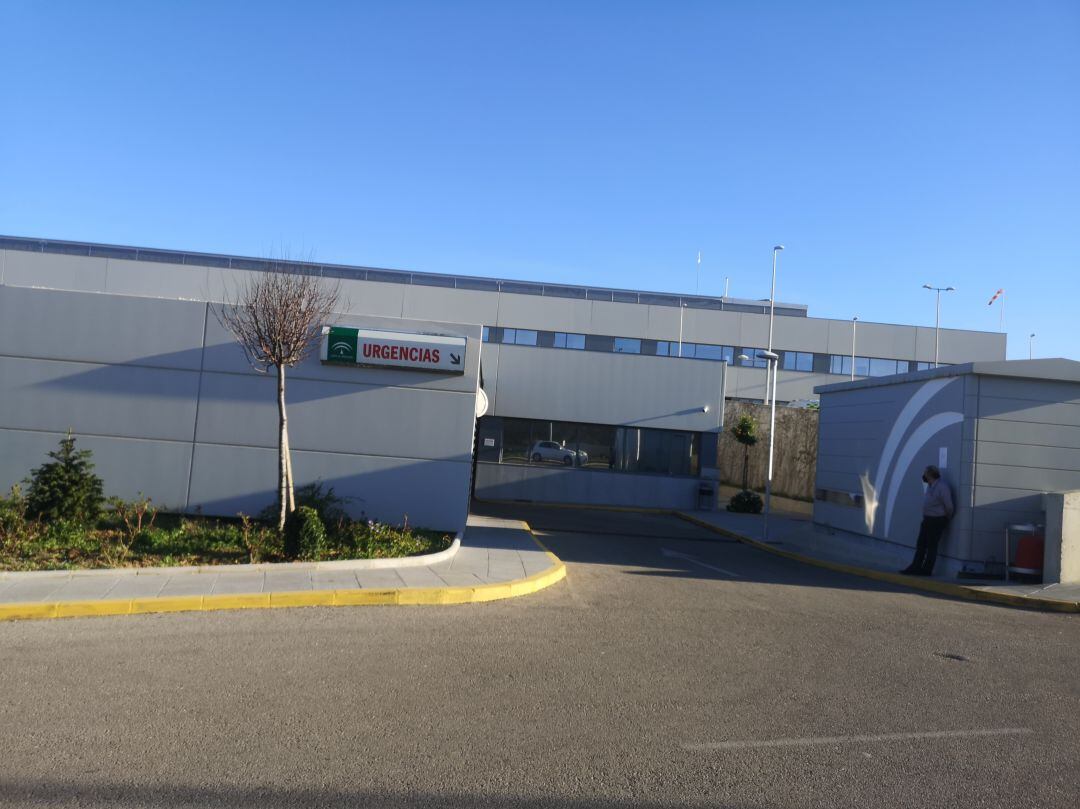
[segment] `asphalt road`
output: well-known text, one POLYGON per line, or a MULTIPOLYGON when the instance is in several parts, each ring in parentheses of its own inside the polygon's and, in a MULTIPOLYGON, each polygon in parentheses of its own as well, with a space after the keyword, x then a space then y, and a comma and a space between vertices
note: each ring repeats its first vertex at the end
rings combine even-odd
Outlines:
POLYGON ((568 580, 529 598, 472 606, 309 609, 79 619, 0 624, 0 806, 157 807, 443 806, 448 807, 851 806, 1076 807, 1080 783, 1080 618, 952 601, 798 565, 708 534, 671 518, 515 509, 569 565, 568 580))

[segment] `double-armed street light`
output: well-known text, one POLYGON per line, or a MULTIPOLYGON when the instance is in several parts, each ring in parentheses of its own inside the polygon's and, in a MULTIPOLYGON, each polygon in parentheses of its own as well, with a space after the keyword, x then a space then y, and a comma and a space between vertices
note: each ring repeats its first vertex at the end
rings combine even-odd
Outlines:
POLYGON ((852 340, 851 369, 850 378, 853 382, 855 378, 856 341, 856 326, 859 319, 858 315, 852 318, 852 340))
POLYGON ((935 347, 934 366, 936 369, 939 365, 940 327, 940 311, 941 293, 955 291, 955 288, 951 286, 943 288, 939 287, 935 287, 929 284, 924 284, 922 288, 936 292, 936 309, 935 332, 935 347))
MULTIPOLYGON (((772 256, 772 277, 770 299, 770 311, 768 345, 767 352, 773 352, 774 314, 775 306, 775 299, 778 253, 784 250, 784 245, 777 245, 773 247, 772 256)), ((767 375, 766 386, 766 395, 765 404, 775 400, 776 391, 775 387, 776 379, 772 378, 772 394, 770 400, 769 391, 769 379, 767 375)))

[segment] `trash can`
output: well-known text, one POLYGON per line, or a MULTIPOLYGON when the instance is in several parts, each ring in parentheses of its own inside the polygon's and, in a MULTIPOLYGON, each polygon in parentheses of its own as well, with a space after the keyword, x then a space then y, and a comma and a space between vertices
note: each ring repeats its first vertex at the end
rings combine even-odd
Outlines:
POLYGON ((698 493, 698 501, 697 506, 698 510, 704 510, 709 511, 714 510, 716 502, 716 490, 714 484, 709 481, 702 481, 699 486, 698 493))
POLYGON ((1013 524, 1005 526, 1005 582, 1010 581, 1010 574, 1016 574, 1042 577, 1044 537, 1044 526, 1035 524, 1013 524), (1016 545, 1015 560, 1012 551, 1012 535, 1020 535, 1016 545))

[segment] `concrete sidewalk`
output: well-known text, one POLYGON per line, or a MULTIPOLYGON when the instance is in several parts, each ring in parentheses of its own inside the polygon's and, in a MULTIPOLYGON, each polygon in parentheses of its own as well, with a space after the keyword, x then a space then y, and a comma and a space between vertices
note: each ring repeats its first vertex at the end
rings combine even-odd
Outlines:
POLYGON ((526 522, 470 515, 464 537, 456 552, 430 555, 431 564, 418 564, 415 558, 390 567, 381 559, 378 567, 357 563, 244 565, 190 568, 148 568, 109 570, 16 572, 0 573, 0 619, 196 610, 318 605, 462 603, 523 595, 554 583, 565 575, 565 566, 534 539, 526 522))
POLYGON ((850 533, 814 525, 808 516, 774 513, 770 516, 770 543, 763 542, 763 518, 759 516, 721 511, 677 511, 680 517, 747 542, 768 551, 825 567, 933 592, 1018 606, 1080 613, 1080 584, 1037 584, 1005 583, 1000 581, 960 580, 940 576, 926 577, 909 576, 898 573, 911 561, 912 549, 850 533))

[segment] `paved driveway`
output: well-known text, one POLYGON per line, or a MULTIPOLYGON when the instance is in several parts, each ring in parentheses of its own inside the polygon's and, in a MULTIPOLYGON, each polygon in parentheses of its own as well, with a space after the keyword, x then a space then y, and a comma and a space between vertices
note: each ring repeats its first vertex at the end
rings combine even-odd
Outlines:
POLYGON ((187 807, 403 806, 618 807, 655 806, 1073 806, 1080 789, 1080 622, 1076 616, 1035 613, 941 599, 792 563, 713 536, 671 518, 511 507, 510 512, 530 521, 542 540, 569 565, 568 580, 529 598, 460 607, 376 607, 163 615, 0 624, 0 806, 187 807))

